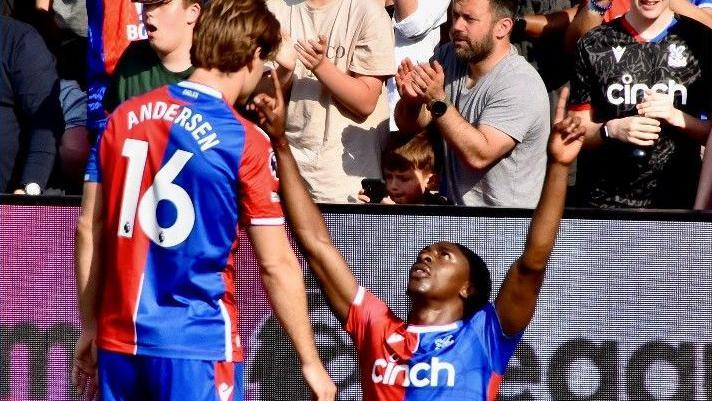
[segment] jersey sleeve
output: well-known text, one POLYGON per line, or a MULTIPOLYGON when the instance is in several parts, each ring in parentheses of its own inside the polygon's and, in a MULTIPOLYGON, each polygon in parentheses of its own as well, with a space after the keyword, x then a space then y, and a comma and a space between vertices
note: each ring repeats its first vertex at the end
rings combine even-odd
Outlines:
POLYGON ((276 172, 276 159, 272 150, 267 135, 253 124, 245 121, 245 144, 238 172, 239 180, 240 223, 244 226, 251 225, 283 225, 284 219, 278 194, 279 184, 276 172))
POLYGON ((373 337, 373 331, 375 324, 379 323, 383 324, 392 313, 386 304, 373 294, 363 287, 359 287, 356 295, 349 309, 344 327, 345 331, 351 336, 357 348, 360 349, 366 344, 366 340, 373 337))
POLYGON ((495 373, 502 375, 504 374, 508 363, 523 335, 523 331, 513 336, 507 336, 502 329, 494 306, 490 302, 484 308, 473 315, 469 323, 479 335, 490 365, 495 373))
POLYGON ((569 103, 569 109, 573 111, 591 110, 591 83, 595 81, 592 76, 592 68, 585 45, 585 40, 579 40, 576 49, 574 70, 571 79, 571 87, 569 103))

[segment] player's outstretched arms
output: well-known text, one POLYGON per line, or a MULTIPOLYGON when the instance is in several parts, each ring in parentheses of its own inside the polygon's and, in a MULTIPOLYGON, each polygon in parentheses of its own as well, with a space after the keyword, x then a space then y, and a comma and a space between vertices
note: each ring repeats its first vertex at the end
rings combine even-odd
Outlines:
MULTIPOLYGON (((358 285, 354 276, 340 253, 333 245, 322 215, 307 192, 285 136, 284 125, 279 120, 285 111, 281 91, 277 89, 275 99, 262 94, 255 97, 253 107, 260 117, 260 123, 266 130, 271 139, 277 162, 280 181, 282 205, 298 242, 320 284, 335 315, 340 321, 344 322, 356 293, 358 285)), ((280 82, 274 77, 274 85, 279 88, 280 82)))
POLYGON ((95 183, 85 183, 81 210, 76 231, 75 246, 75 274, 78 296, 78 301, 82 330, 75 346, 71 376, 72 382, 77 388, 78 392, 86 395, 87 399, 94 399, 97 391, 96 363, 97 359, 95 342, 96 334, 96 310, 98 294, 98 288, 103 272, 100 265, 100 241, 103 224, 101 219, 102 207, 102 199, 101 184, 95 183))
POLYGON ((565 106, 569 91, 565 89, 559 99, 556 114, 557 123, 553 126, 548 145, 548 160, 546 174, 541 196, 530 224, 523 254, 510 268, 495 301, 496 308, 504 333, 508 335, 514 335, 524 330, 533 317, 538 295, 544 279, 547 262, 554 246, 559 225, 564 209, 568 175, 570 164, 576 159, 584 140, 584 130, 578 117, 565 117, 565 106))

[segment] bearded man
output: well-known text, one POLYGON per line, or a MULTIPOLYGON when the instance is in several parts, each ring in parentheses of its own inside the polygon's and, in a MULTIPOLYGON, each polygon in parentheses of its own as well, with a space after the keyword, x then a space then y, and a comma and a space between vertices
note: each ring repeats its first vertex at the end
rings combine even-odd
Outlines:
POLYGON ((444 178, 441 188, 447 197, 459 205, 534 208, 541 192, 546 166, 546 146, 550 125, 549 101, 544 83, 534 68, 522 57, 518 55, 510 40, 517 4, 517 0, 455 0, 452 7, 450 41, 437 49, 431 63, 415 65, 406 58, 399 67, 396 80, 401 97, 395 111, 396 121, 401 132, 419 132, 429 125, 444 139, 444 178))

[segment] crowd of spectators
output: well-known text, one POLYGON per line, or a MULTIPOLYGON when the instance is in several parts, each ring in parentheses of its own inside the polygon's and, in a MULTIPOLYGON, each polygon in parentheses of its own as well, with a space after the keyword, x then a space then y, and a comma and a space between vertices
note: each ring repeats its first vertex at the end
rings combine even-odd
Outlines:
MULTIPOLYGON (((282 45, 272 65, 288 98, 286 133, 302 175, 314 200, 326 203, 449 204, 457 205, 532 208, 537 203, 545 173, 547 140, 557 100, 569 97, 569 112, 580 117, 587 130, 585 148, 570 181, 570 206, 605 208, 712 209, 712 155, 709 117, 712 105, 712 0, 421 0, 265 0, 282 28, 282 45)), ((81 194, 84 164, 92 142, 103 128, 106 115, 130 97, 188 78, 194 70, 190 58, 192 35, 205 0, 38 0, 31 2, 4 0, 0 28, 2 61, 0 79, 0 193, 33 194, 81 194)))

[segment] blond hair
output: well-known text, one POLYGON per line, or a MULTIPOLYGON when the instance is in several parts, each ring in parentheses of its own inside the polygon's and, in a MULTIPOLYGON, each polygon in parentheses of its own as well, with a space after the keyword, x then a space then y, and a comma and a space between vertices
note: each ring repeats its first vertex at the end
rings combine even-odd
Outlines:
POLYGON ((196 68, 215 69, 226 73, 238 71, 250 62, 256 49, 260 48, 260 59, 269 59, 273 57, 281 41, 280 24, 262 0, 211 0, 203 9, 194 30, 191 52, 191 62, 196 68))

